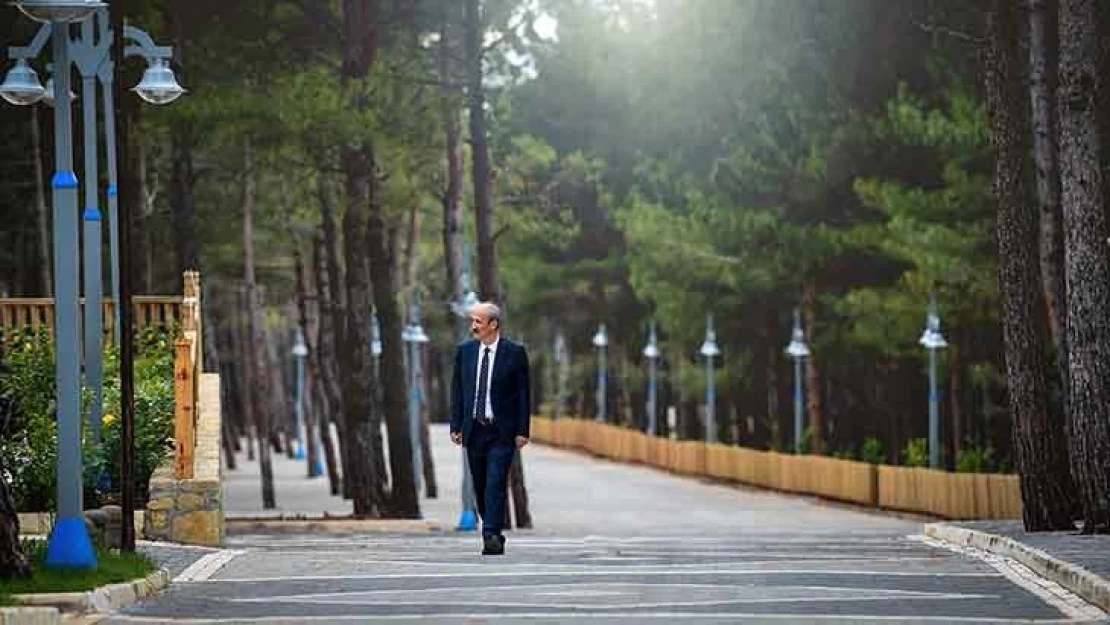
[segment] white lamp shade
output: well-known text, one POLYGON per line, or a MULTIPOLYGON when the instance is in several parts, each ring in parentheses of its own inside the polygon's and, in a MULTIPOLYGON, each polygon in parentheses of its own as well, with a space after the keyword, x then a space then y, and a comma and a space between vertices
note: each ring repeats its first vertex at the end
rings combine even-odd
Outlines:
POLYGON ((91 17, 94 12, 108 5, 97 0, 17 0, 14 4, 25 14, 32 19, 41 22, 56 22, 63 23, 80 22, 91 17))
POLYGON ((167 104, 179 98, 186 91, 178 83, 173 71, 169 68, 164 59, 154 59, 146 70, 141 81, 133 90, 146 102, 157 105, 167 104))
POLYGON ((40 82, 37 73, 28 65, 24 59, 19 59, 14 67, 9 71, 0 87, 0 97, 12 104, 22 106, 33 104, 43 98, 46 94, 46 90, 40 82))
POLYGON ((594 336, 592 340, 594 346, 600 348, 608 347, 608 338, 604 324, 602 324, 594 336))

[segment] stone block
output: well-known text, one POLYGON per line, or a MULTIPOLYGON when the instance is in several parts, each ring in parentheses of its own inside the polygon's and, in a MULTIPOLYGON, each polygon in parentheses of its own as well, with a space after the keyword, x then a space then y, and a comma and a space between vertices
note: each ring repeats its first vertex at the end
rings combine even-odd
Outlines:
POLYGON ((146 508, 150 511, 167 511, 175 509, 175 500, 171 497, 161 497, 156 499, 152 497, 152 498, 148 503, 146 508))
POLYGON ((196 479, 191 480, 183 480, 179 486, 181 492, 192 493, 206 493, 220 490, 220 484, 218 480, 196 479))
POLYGON ((171 532, 171 540, 178 543, 206 546, 218 546, 220 542, 219 514, 215 511, 198 511, 179 515, 172 519, 171 532))
POLYGON ((200 510, 204 508, 205 498, 200 495, 191 493, 181 493, 176 500, 176 509, 183 512, 200 510))
POLYGON ((162 533, 168 530, 170 525, 170 516, 168 512, 164 511, 152 511, 149 515, 150 522, 149 524, 152 529, 157 532, 162 533))

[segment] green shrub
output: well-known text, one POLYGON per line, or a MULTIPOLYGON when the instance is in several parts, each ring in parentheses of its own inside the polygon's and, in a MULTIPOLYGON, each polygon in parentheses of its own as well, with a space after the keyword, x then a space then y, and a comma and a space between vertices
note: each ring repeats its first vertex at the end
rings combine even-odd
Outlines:
POLYGON ((926 467, 929 465, 928 444, 927 440, 923 438, 916 438, 908 441, 903 451, 902 466, 913 467, 926 467))
POLYGON ((860 457, 862 461, 875 465, 884 464, 886 461, 886 453, 882 443, 878 438, 870 437, 865 440, 861 450, 860 457))
POLYGON ((977 473, 984 473, 991 472, 994 466, 993 455, 993 449, 989 446, 973 446, 960 450, 957 456, 956 467, 956 472, 977 473))
MULTIPOLYGON (((4 335, 4 369, 0 374, 0 395, 12 400, 14 418, 0 438, 0 452, 6 458, 9 475, 2 476, 10 482, 17 507, 21 511, 49 511, 54 509, 57 431, 55 397, 54 348, 47 334, 18 331, 4 335)), ((135 385, 135 471, 137 497, 145 498, 150 475, 171 448, 174 404, 173 355, 169 330, 149 330, 136 338, 135 385)), ((86 507, 97 506, 119 489, 120 480, 120 419, 119 360, 117 350, 113 347, 105 351, 105 366, 102 439, 98 444, 83 430, 84 491, 86 507)), ((84 392, 82 404, 86 406, 92 394, 84 392)))

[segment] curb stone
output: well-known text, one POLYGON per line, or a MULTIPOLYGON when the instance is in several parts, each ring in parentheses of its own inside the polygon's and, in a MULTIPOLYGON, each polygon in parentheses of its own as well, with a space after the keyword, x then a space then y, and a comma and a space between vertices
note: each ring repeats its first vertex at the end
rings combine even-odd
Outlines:
POLYGON ((6 607, 0 609, 0 625, 58 625, 61 620, 58 609, 51 607, 6 607))
POLYGON ((244 531, 288 531, 305 532, 309 531, 343 533, 357 532, 384 533, 433 533, 446 531, 446 525, 435 521, 416 519, 365 519, 367 520, 333 517, 329 518, 323 517, 315 518, 300 516, 281 516, 268 518, 230 517, 225 520, 227 530, 244 531))
POLYGON ((143 578, 128 582, 107 585, 89 591, 62 593, 43 593, 14 595, 13 599, 27 607, 16 608, 18 612, 45 611, 52 611, 56 618, 52 621, 11 621, 0 619, 0 625, 11 625, 16 623, 32 625, 58 622, 59 612, 72 613, 107 613, 130 605, 141 599, 152 596, 169 585, 171 578, 169 570, 162 568, 143 578))
POLYGON ((1043 577, 1058 584, 1106 612, 1110 612, 1110 582, 1098 575, 1081 567, 1054 557, 1042 551, 1010 538, 942 523, 927 524, 923 530, 926 536, 958 545, 973 547, 1001 556, 1013 558, 1043 577))

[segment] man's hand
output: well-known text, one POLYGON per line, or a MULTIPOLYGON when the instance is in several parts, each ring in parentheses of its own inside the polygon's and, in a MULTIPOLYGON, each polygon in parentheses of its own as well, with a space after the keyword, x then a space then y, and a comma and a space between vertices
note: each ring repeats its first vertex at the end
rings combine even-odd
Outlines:
POLYGON ((457 445, 461 445, 462 441, 462 432, 451 432, 450 437, 452 442, 457 445))
POLYGON ((515 440, 517 448, 520 449, 524 447, 530 443, 529 438, 522 436, 517 436, 515 440))

